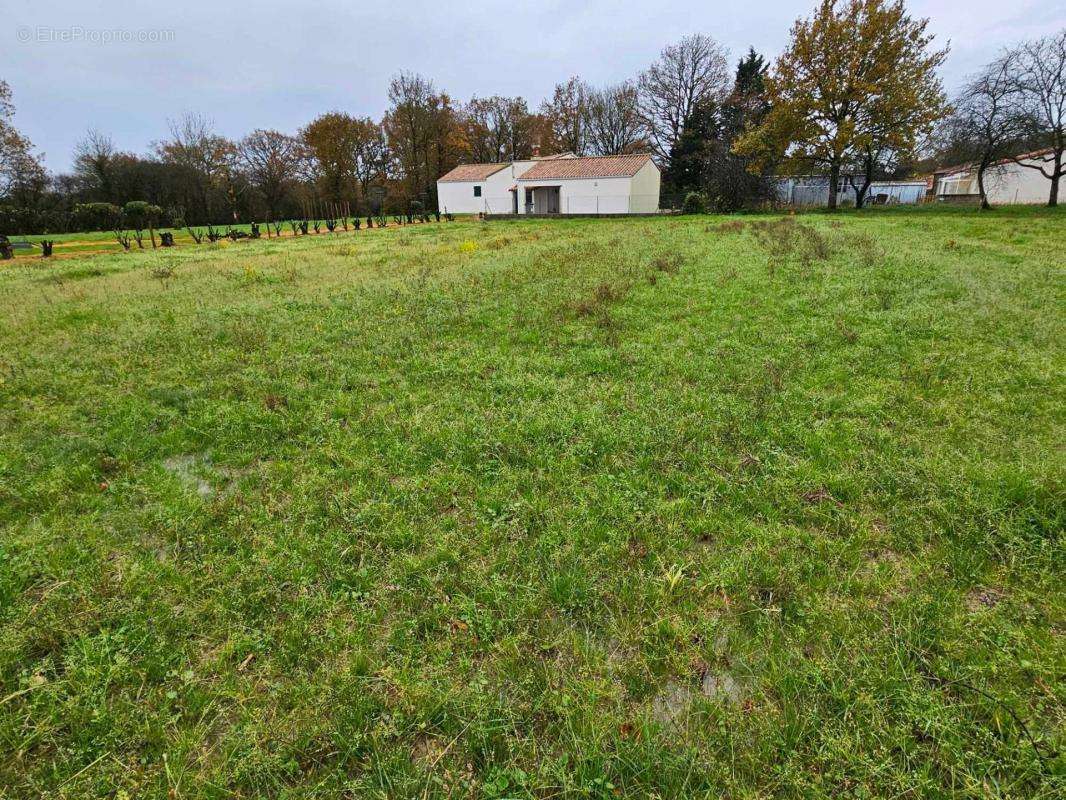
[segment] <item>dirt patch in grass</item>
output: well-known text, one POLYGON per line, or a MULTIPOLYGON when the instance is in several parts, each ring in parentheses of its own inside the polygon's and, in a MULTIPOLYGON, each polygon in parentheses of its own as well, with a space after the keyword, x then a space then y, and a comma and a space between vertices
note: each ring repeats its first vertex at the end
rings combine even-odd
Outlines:
POLYGON ((167 458, 161 462, 164 469, 178 480, 185 488, 194 492, 203 499, 210 499, 218 495, 225 495, 232 491, 237 481, 247 470, 215 465, 209 453, 205 451, 200 453, 175 455, 167 458))
POLYGON ((727 705, 738 705, 743 701, 748 691, 746 682, 727 671, 703 664, 698 667, 697 681, 692 684, 671 680, 664 687, 662 691, 653 698, 650 708, 650 715, 653 720, 663 726, 676 725, 688 714, 696 700, 701 697, 727 705))
POLYGON ((411 757, 413 762, 428 767, 435 765, 445 754, 448 744, 441 739, 424 734, 420 734, 415 740, 411 747, 411 757))
POLYGON ((965 604, 968 611, 972 613, 988 609, 993 609, 1001 603, 1005 598, 1005 593, 998 589, 990 587, 975 587, 965 596, 965 604))
POLYGON ((650 712, 651 718, 658 723, 665 726, 676 724, 686 715, 696 697, 696 693, 691 687, 671 680, 652 701, 650 712))
POLYGON ((210 464, 210 457, 205 453, 188 455, 178 455, 169 457, 162 462, 163 468, 176 477, 183 486, 194 491, 202 498, 210 498, 215 494, 215 490, 211 483, 203 477, 204 468, 210 464))

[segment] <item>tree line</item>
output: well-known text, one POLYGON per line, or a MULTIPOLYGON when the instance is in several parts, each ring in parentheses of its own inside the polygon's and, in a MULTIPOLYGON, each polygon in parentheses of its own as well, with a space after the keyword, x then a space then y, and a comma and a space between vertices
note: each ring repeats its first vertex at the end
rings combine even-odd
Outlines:
POLYGON ((767 112, 741 135, 733 149, 764 169, 783 173, 811 172, 828 177, 830 208, 837 208, 839 187, 846 181, 861 208, 874 179, 926 174, 939 165, 976 166, 982 208, 989 208, 984 178, 988 170, 1001 161, 1014 161, 1048 178, 1048 205, 1057 206, 1059 182, 1066 169, 1066 30, 1009 48, 975 75, 949 101, 937 72, 948 55, 948 48, 934 48, 927 20, 911 18, 902 0, 822 0, 812 16, 794 23, 789 43, 765 81, 767 112))
POLYGON ((387 87, 388 109, 380 120, 331 110, 293 133, 261 128, 235 140, 220 135, 207 117, 192 112, 169 122, 167 134, 143 154, 121 152, 107 133, 91 129, 77 145, 70 174, 48 174, 31 142, 14 127, 11 88, 0 80, 0 233, 76 230, 89 215, 74 213, 79 205, 142 202, 161 210, 162 219, 198 225, 295 218, 311 205, 343 206, 356 215, 436 207, 436 179, 459 163, 508 161, 564 151, 586 156, 650 152, 663 170, 664 205, 679 206, 681 197, 692 194, 697 206, 726 211, 758 206, 773 200, 771 175, 816 174, 828 177, 830 207, 837 207, 839 187, 849 185, 861 207, 874 180, 913 175, 945 161, 976 163, 983 196, 985 172, 999 160, 1029 149, 1043 151, 1036 166, 1049 181, 1049 204, 1056 204, 1066 145, 1066 31, 1007 50, 949 101, 938 73, 949 51, 935 46, 926 19, 911 18, 902 0, 820 0, 811 16, 794 22, 788 45, 772 65, 752 49, 731 67, 727 51, 711 36, 696 33, 664 48, 656 60, 633 78, 598 88, 575 76, 561 83, 534 109, 521 97, 475 97, 457 104, 427 76, 405 72, 395 75, 387 87))
POLYGON ((1049 181, 1049 206, 1057 206, 1061 179, 1066 173, 1066 33, 1066 29, 1054 34, 1005 49, 1001 55, 970 78, 958 93, 945 133, 947 163, 968 163, 974 165, 982 209, 988 209, 987 178, 989 170, 1000 162, 1011 161, 1039 173, 1049 181))
MULTIPOLYGON (((260 128, 235 141, 218 133, 207 116, 191 112, 169 122, 167 135, 140 154, 120 151, 108 133, 90 129, 75 147, 71 173, 49 175, 29 141, 14 129, 10 87, 0 82, 0 123, 12 146, 0 169, 0 232, 19 233, 71 230, 93 223, 95 215, 78 207, 104 203, 123 208, 128 202, 143 202, 161 210, 161 223, 179 219, 191 225, 223 225, 242 221, 298 218, 309 205, 345 204, 354 215, 436 207, 436 179, 459 163, 511 161, 543 154, 610 155, 652 151, 667 168, 667 183, 675 192, 694 187, 691 166, 694 122, 732 114, 734 129, 742 115, 739 99, 730 106, 732 83, 725 50, 709 36, 694 35, 664 49, 660 57, 635 79, 597 88, 576 76, 561 83, 533 110, 523 97, 475 97, 458 105, 427 76, 404 72, 394 76, 387 89, 388 109, 380 121, 339 111, 325 112, 294 133, 260 128)), ((751 53, 738 70, 763 69, 763 59, 751 53)))

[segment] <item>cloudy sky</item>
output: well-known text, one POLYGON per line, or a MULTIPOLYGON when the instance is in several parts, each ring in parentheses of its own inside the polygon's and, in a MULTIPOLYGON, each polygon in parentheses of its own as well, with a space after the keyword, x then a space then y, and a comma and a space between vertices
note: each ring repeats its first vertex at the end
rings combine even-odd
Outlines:
MULTIPOLYGON (((593 83, 615 82, 636 75, 666 45, 693 31, 713 35, 737 57, 750 46, 772 57, 784 46, 793 19, 810 13, 815 0, 657 0, 653 3, 624 0, 542 0, 535 4, 470 0, 456 3, 409 0, 389 3, 264 1, 230 9, 224 3, 189 0, 176 5, 73 0, 6 0, 0 28, 0 78, 11 84, 17 109, 16 124, 43 152, 51 170, 68 170, 73 146, 90 126, 110 134, 121 149, 142 152, 167 132, 167 120, 191 109, 211 117, 221 133, 235 138, 259 126, 293 132, 321 112, 335 109, 377 117, 384 111, 387 79, 400 69, 422 72, 460 101, 476 95, 523 95, 534 107, 556 82, 576 73, 593 83)), ((912 15, 929 17, 938 41, 952 43, 944 78, 949 90, 1004 45, 1066 27, 1066 3, 1060 0, 908 0, 912 15)))

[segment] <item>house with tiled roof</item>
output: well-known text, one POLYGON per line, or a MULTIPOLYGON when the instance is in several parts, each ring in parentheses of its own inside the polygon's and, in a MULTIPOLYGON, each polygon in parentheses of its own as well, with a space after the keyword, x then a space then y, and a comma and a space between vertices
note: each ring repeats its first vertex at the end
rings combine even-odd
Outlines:
POLYGON ((571 152, 509 163, 460 165, 444 175, 437 182, 439 210, 443 213, 470 213, 536 215, 657 213, 659 207, 660 171, 648 154, 578 157, 571 152))

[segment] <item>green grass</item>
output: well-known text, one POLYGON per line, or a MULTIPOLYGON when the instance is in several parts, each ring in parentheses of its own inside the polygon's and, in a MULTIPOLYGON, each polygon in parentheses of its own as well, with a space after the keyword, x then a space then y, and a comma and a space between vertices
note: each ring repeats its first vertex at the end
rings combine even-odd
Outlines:
POLYGON ((1039 210, 927 210, 830 216, 541 221, 435 224, 349 234, 0 266, 0 797, 914 797, 1060 797, 1063 788, 1064 628, 1063 562, 1065 214, 1039 210))
MULTIPOLYGON (((53 259, 58 260, 81 256, 115 254, 121 254, 124 250, 112 231, 92 231, 67 233, 20 235, 9 237, 14 242, 30 242, 36 244, 48 239, 54 243, 53 259)), ((156 231, 157 243, 160 232, 172 232, 176 246, 191 245, 195 243, 187 228, 161 228, 156 231)), ((152 249, 149 230, 143 231, 143 246, 139 249, 131 229, 125 229, 130 236, 131 252, 152 249)), ((38 247, 31 250, 17 250, 14 255, 18 259, 41 259, 43 251, 38 247)), ((215 225, 215 229, 223 233, 232 228, 249 234, 252 225, 247 224, 215 225)), ((349 231, 344 231, 339 224, 334 236, 343 236, 356 233, 353 218, 349 218, 349 231)), ((260 234, 263 239, 274 238, 273 228, 268 234, 266 223, 260 223, 260 234)), ((287 222, 282 224, 281 238, 294 236, 290 226, 287 222)), ((192 226, 201 234, 206 234, 207 226, 192 226)), ((328 235, 323 221, 319 235, 328 235)), ((365 218, 360 218, 360 224, 365 225, 365 218)), ((390 215, 388 221, 389 225, 394 224, 390 215)))

